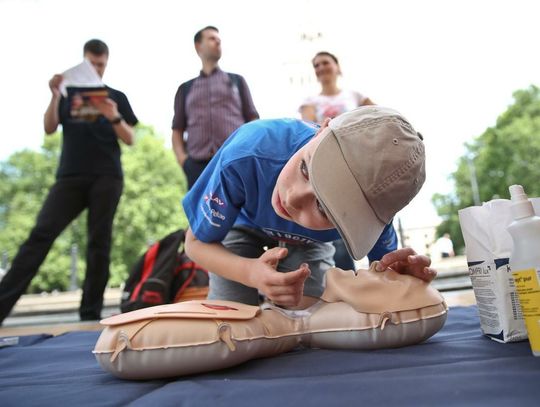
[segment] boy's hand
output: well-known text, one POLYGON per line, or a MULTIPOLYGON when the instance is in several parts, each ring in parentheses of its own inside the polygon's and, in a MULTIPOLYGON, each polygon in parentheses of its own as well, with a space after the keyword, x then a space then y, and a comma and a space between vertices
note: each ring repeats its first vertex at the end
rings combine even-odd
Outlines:
POLYGON ((286 248, 273 248, 268 250, 259 259, 254 259, 257 263, 256 270, 253 274, 253 286, 258 289, 270 300, 276 304, 287 307, 295 306, 299 304, 303 296, 304 282, 310 274, 308 265, 304 263, 297 270, 285 273, 276 271, 279 260, 285 258, 288 252, 286 248))
POLYGON ((431 261, 428 256, 418 255, 411 247, 405 247, 407 248, 398 249, 383 256, 376 268, 377 271, 383 271, 387 268, 391 268, 397 272, 404 274, 408 274, 421 279, 427 282, 431 282, 436 277, 437 273, 434 269, 430 268, 431 261))

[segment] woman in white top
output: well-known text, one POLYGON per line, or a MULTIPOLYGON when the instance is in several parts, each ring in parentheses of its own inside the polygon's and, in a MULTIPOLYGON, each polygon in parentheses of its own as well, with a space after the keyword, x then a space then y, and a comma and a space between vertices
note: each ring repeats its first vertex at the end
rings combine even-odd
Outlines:
MULTIPOLYGON (((334 118, 340 114, 360 106, 374 104, 369 98, 355 91, 340 89, 337 84, 341 71, 337 57, 329 52, 323 51, 317 53, 312 61, 316 76, 321 85, 321 90, 320 94, 307 98, 302 104, 299 109, 303 120, 322 124, 326 118, 334 118)), ((344 243, 341 239, 333 242, 336 249, 334 259, 336 267, 346 270, 356 270, 354 261, 347 251, 344 243)))
POLYGON ((340 114, 353 109, 359 106, 375 104, 369 98, 355 91, 339 89, 337 82, 341 71, 337 57, 330 53, 323 51, 316 54, 312 61, 316 76, 321 85, 321 90, 320 94, 307 98, 300 107, 301 116, 303 120, 315 122, 321 124, 327 118, 333 118, 340 114))

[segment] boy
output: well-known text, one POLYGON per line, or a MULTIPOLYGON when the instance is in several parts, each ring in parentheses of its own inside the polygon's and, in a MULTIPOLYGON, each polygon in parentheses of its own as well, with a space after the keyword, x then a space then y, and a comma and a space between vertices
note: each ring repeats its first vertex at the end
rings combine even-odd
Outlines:
POLYGON ((190 224, 186 237, 186 252, 196 262, 211 271, 209 298, 235 301, 257 305, 259 292, 275 303, 283 306, 304 308, 314 303, 323 292, 325 271, 333 265, 334 249, 331 242, 342 236, 352 257, 359 259, 368 254, 370 261, 381 259, 381 269, 391 266, 398 271, 430 281, 435 275, 426 256, 419 256, 410 248, 398 250, 396 234, 391 224, 393 216, 416 195, 425 180, 424 147, 421 137, 403 117, 394 110, 378 106, 357 108, 325 123, 319 128, 295 119, 261 120, 246 124, 233 133, 183 200, 183 205, 190 224))

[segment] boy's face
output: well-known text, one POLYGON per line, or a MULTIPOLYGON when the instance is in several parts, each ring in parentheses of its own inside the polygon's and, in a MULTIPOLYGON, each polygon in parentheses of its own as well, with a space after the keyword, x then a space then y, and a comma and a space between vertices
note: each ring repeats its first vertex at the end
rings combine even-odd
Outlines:
POLYGON ((311 159, 313 153, 327 131, 327 126, 328 120, 321 127, 315 136, 303 147, 292 156, 280 172, 272 196, 272 206, 277 215, 287 220, 292 221, 304 227, 314 230, 322 230, 333 229, 334 225, 327 217, 322 207, 319 203, 310 181, 309 166, 311 159))

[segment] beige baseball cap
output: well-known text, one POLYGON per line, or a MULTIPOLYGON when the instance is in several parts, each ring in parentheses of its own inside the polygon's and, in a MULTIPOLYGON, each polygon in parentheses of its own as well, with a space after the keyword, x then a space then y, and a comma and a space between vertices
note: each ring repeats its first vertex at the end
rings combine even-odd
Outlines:
POLYGON ((408 204, 417 195, 425 180, 425 151, 422 137, 401 114, 392 109, 379 106, 364 106, 340 115, 329 122, 328 128, 319 135, 323 138, 313 154, 310 164, 310 179, 318 199, 343 239, 350 254, 356 259, 361 259, 372 249, 386 225, 391 222, 396 213, 408 204))

